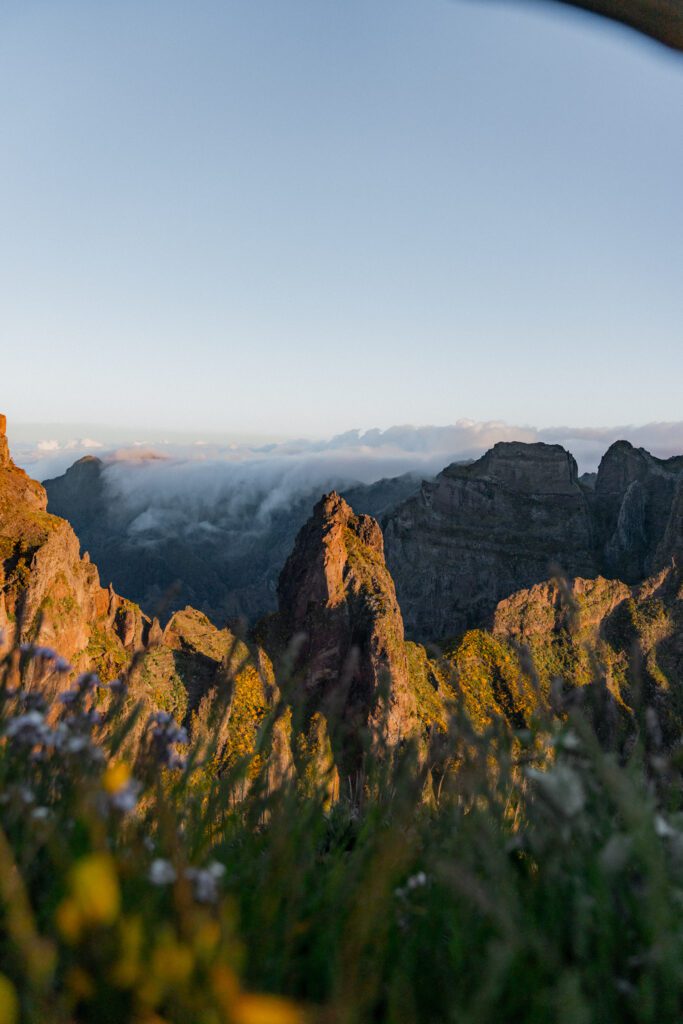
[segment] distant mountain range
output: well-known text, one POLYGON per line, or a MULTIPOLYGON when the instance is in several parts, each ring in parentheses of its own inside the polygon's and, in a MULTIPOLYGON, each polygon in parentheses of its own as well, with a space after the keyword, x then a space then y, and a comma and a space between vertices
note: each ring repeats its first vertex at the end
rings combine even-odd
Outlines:
MULTIPOLYGON (((176 610, 191 604, 219 623, 244 619, 252 623, 277 608, 276 582, 297 534, 310 515, 322 492, 305 483, 284 500, 267 507, 268 483, 243 495, 196 493, 181 505, 175 490, 168 494, 152 487, 140 476, 140 486, 122 494, 117 488, 121 465, 109 464, 94 456, 85 456, 60 477, 45 482, 50 511, 72 523, 84 551, 88 551, 107 581, 164 621, 176 610)), ((339 479, 329 481, 329 486, 337 485, 355 510, 380 518, 420 488, 420 478, 409 473, 367 485, 357 483, 345 487, 339 479)))
MULTIPOLYGON (((419 641, 441 641, 471 628, 490 625, 497 603, 514 592, 547 579, 553 571, 589 578, 602 574, 634 585, 666 565, 679 549, 683 456, 660 460, 622 440, 609 447, 596 474, 579 477, 576 462, 561 446, 542 443, 500 442, 476 462, 450 464, 434 478, 422 481, 411 473, 365 485, 331 478, 325 490, 335 486, 356 512, 374 516, 384 527, 387 562, 394 578, 409 635, 419 641)), ((163 619, 189 603, 219 622, 243 619, 252 623, 276 608, 277 579, 298 532, 308 518, 323 489, 304 479, 295 482, 266 476, 230 478, 216 491, 210 472, 177 482, 170 467, 142 464, 136 468, 87 455, 62 476, 45 482, 50 511, 69 520, 103 575, 115 588, 163 619)))
MULTIPOLYGON (((112 506, 104 466, 98 459, 84 459, 51 486, 49 494, 12 462, 0 416, 0 654, 20 642, 56 664, 52 685, 59 691, 77 672, 96 671, 105 682, 124 675, 135 699, 164 710, 195 732, 212 729, 216 702, 230 698, 230 713, 221 727, 219 765, 253 751, 260 724, 271 709, 280 709, 261 762, 270 779, 297 770, 295 751, 332 758, 342 776, 357 771, 365 743, 380 735, 393 746, 412 736, 438 776, 449 756, 446 739, 449 708, 460 702, 476 729, 485 729, 495 715, 517 730, 527 728, 540 710, 561 714, 567 700, 582 701, 591 709, 606 744, 633 742, 643 703, 654 709, 664 742, 677 743, 683 728, 683 575, 683 457, 661 460, 625 442, 615 443, 603 457, 595 482, 581 482, 573 457, 558 445, 500 443, 475 463, 450 465, 430 482, 403 477, 347 491, 357 504, 372 505, 385 527, 332 490, 314 502, 279 507, 264 531, 271 547, 258 553, 264 530, 256 530, 233 567, 240 588, 232 589, 219 561, 224 527, 200 520, 174 548, 169 527, 161 549, 169 559, 177 551, 187 559, 165 564, 168 579, 190 572, 199 587, 203 567, 224 606, 248 591, 249 565, 263 568, 255 594, 271 594, 263 582, 277 577, 271 611, 245 632, 220 626, 195 607, 174 611, 164 625, 131 599, 101 585, 97 567, 80 551, 73 525, 103 544, 123 574, 151 589, 145 570, 161 571, 162 557, 141 560, 146 543, 154 540, 153 516, 134 544, 106 531, 119 514, 130 535, 130 508, 112 506), (53 511, 58 500, 69 505, 72 525, 53 511), (290 548, 278 575, 274 561, 290 548)), ((241 509, 243 525, 253 510, 241 509)))

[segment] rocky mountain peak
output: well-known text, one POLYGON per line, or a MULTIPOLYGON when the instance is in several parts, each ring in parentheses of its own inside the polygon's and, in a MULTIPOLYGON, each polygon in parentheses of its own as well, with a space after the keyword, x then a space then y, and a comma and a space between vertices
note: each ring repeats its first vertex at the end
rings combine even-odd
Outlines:
POLYGON ((474 626, 487 625, 500 599, 548 578, 558 568, 571 576, 593 576, 596 570, 591 512, 587 490, 579 483, 576 461, 562 446, 540 443, 500 442, 474 463, 449 465, 432 483, 424 483, 419 494, 400 505, 385 523, 387 562, 393 576, 410 635, 421 640, 442 640, 474 626))
POLYGON ((475 479, 490 479, 519 492, 530 493, 575 493, 578 480, 578 469, 574 457, 560 445, 552 445, 540 442, 531 444, 513 441, 497 443, 478 460, 470 464, 455 464, 445 469, 443 474, 452 478, 475 479))
MULTIPOLYGON (((323 496, 297 538, 293 550, 282 571, 278 587, 279 623, 284 646, 297 638, 301 641, 297 668, 308 713, 322 712, 343 724, 347 739, 360 729, 382 730, 393 744, 413 729, 414 699, 409 685, 403 623, 392 579, 385 564, 382 531, 372 516, 356 515, 346 501, 334 492, 323 496)), ((349 753, 349 742, 345 742, 347 763, 352 763, 358 751, 349 753)))
POLYGON ((310 518, 298 535, 294 549, 281 574, 278 586, 278 599, 280 614, 293 627, 305 620, 311 601, 333 607, 344 601, 345 579, 349 558, 348 543, 353 536, 372 553, 384 561, 383 539, 380 527, 372 517, 365 515, 355 515, 349 504, 335 491, 323 496, 316 505, 310 518))
POLYGON ((658 461, 642 448, 636 448, 629 442, 625 440, 619 440, 611 445, 601 460, 596 481, 596 493, 606 494, 618 492, 623 493, 633 481, 642 479, 649 471, 656 467, 658 461))
POLYGON ((642 448, 636 448, 627 441, 618 441, 611 446, 602 458, 597 475, 593 505, 597 543, 601 553, 601 567, 606 574, 635 584, 665 564, 678 551, 680 534, 678 506, 681 483, 683 479, 683 458, 658 459, 642 448))
POLYGON ((37 519, 35 512, 44 512, 47 506, 47 496, 43 487, 37 482, 33 480, 21 469, 15 465, 11 457, 6 432, 6 416, 0 413, 0 533, 7 533, 13 522, 23 521, 28 514, 32 520, 37 519))
POLYGON ((102 589, 96 566, 79 556, 79 542, 69 522, 47 513, 47 496, 44 488, 13 463, 8 449, 4 415, 0 422, 4 432, 0 435, 0 631, 4 636, 4 647, 19 641, 37 643, 55 648, 77 668, 115 675, 131 654, 142 643, 143 618, 139 608, 116 595, 112 588, 102 589))

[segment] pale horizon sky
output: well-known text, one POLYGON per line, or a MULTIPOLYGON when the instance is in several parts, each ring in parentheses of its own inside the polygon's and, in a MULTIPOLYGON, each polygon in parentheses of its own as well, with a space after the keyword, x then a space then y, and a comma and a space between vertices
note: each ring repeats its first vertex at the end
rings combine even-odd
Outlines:
POLYGON ((451 0, 123 0, 111 5, 75 0, 5 0, 0 15, 0 230, 0 408, 13 423, 105 423, 142 430, 322 437, 347 429, 410 423, 450 424, 464 417, 548 426, 681 420, 683 369, 683 59, 627 31, 549 4, 451 0))

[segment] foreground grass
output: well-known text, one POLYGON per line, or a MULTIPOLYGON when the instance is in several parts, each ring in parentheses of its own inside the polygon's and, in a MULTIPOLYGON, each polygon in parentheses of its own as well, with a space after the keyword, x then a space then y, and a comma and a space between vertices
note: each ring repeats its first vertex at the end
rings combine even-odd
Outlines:
POLYGON ((118 692, 85 677, 66 699, 49 705, 42 699, 59 664, 35 651, 14 651, 0 669, 0 1022, 291 1024, 298 1022, 424 1024, 674 1022, 683 1015, 683 829, 680 758, 658 748, 656 719, 649 711, 628 757, 602 751, 589 724, 576 714, 517 735, 498 722, 479 735, 456 709, 438 752, 380 752, 330 807, 328 778, 311 787, 287 776, 275 789, 244 760, 220 774, 213 769, 212 750, 187 749, 183 732, 161 714, 146 722, 142 744, 131 745, 139 712, 118 692))

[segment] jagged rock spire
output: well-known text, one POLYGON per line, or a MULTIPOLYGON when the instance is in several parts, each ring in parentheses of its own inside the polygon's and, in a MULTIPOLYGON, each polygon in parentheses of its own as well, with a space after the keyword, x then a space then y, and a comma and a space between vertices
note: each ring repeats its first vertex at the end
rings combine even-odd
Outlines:
POLYGON ((282 571, 278 587, 279 619, 285 643, 296 637, 302 638, 297 670, 305 701, 310 712, 320 711, 340 721, 346 734, 346 765, 351 767, 358 751, 350 751, 349 737, 366 729, 373 735, 382 732, 390 744, 395 744, 414 729, 414 700, 409 686, 403 624, 392 579, 385 565, 382 532, 376 521, 368 515, 357 515, 335 491, 322 497, 297 538, 294 549, 282 571))
POLYGON ((9 447, 6 435, 6 418, 5 414, 0 413, 0 466, 4 466, 9 465, 10 461, 9 447))

